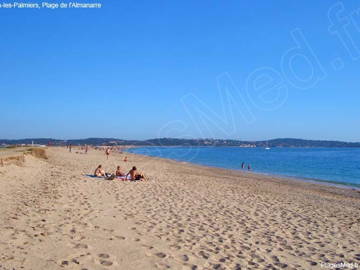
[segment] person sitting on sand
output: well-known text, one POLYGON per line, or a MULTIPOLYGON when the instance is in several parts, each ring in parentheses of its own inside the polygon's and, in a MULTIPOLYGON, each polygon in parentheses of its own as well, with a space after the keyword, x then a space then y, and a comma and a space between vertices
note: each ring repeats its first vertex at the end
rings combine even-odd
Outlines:
POLYGON ((119 177, 125 176, 125 175, 121 170, 120 166, 117 166, 117 169, 115 173, 116 176, 119 177))
POLYGON ((137 168, 134 166, 127 174, 125 178, 126 179, 128 179, 129 174, 130 176, 129 180, 132 181, 140 180, 145 179, 145 176, 137 172, 137 168))
POLYGON ((100 177, 105 176, 105 172, 102 168, 102 165, 99 165, 96 169, 94 173, 95 176, 100 177))

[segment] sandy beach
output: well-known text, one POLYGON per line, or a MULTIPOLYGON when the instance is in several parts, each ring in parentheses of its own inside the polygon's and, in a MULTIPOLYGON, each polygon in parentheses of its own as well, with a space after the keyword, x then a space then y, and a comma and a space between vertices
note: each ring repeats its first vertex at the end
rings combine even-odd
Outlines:
POLYGON ((326 265, 343 262, 360 264, 360 193, 355 190, 220 169, 203 167, 174 161, 131 154, 112 153, 108 161, 103 151, 90 150, 88 154, 70 153, 64 148, 46 148, 48 159, 41 159, 28 154, 22 164, 6 164, 0 167, 0 269, 77 269, 81 270, 108 269, 307 269, 322 269, 326 265), (113 172, 118 164, 126 172, 134 165, 148 177, 150 181, 134 182, 116 180, 110 181, 88 177, 100 163, 106 171, 113 172), (124 163, 122 158, 126 155, 130 161, 124 163))

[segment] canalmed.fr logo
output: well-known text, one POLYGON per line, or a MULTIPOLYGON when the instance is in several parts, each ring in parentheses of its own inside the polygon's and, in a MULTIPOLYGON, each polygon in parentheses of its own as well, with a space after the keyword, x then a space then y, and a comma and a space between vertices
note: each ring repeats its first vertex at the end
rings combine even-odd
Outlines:
POLYGON ((350 263, 344 262, 340 262, 338 263, 322 263, 320 264, 321 268, 332 269, 340 269, 345 268, 354 269, 359 268, 360 265, 357 263, 350 263))

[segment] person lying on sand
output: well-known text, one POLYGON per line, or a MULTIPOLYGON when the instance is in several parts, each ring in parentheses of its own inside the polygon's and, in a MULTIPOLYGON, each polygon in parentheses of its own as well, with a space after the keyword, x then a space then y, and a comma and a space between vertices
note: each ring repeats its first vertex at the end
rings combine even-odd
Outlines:
POLYGON ((116 169, 115 175, 118 177, 125 176, 125 175, 121 170, 120 166, 117 166, 117 171, 116 169))
POLYGON ((102 165, 99 165, 96 169, 94 173, 94 175, 98 177, 105 176, 105 172, 102 168, 102 165))
POLYGON ((145 176, 137 172, 137 168, 134 166, 127 174, 125 178, 125 179, 129 179, 130 181, 141 180, 143 179, 146 180, 145 176), (130 178, 127 177, 130 176, 130 178))

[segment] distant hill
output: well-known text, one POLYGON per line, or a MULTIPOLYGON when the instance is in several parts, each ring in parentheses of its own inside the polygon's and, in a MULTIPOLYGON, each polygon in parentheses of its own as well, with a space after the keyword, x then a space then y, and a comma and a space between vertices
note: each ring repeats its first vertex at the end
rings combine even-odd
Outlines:
MULTIPOLYGON (((276 139, 270 140, 268 144, 270 148, 271 147, 360 147, 360 143, 358 142, 354 143, 338 141, 313 140, 296 139, 288 138, 285 138, 281 139, 276 139)), ((266 142, 263 142, 263 145, 266 144, 266 142)))
POLYGON ((85 139, 63 140, 48 138, 27 138, 29 139, 9 140, 0 140, 0 145, 10 145, 31 144, 32 142, 35 144, 50 145, 64 145, 68 144, 77 145, 123 145, 148 146, 224 146, 247 147, 360 147, 360 142, 350 143, 352 142, 333 141, 315 140, 309 140, 289 138, 282 138, 263 141, 246 141, 234 140, 212 139, 189 139, 167 138, 161 138, 145 140, 125 140, 113 138, 89 138, 85 139))

